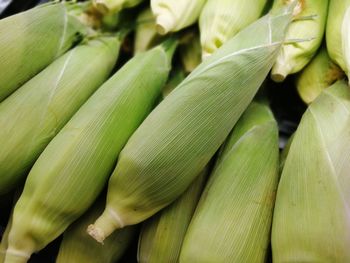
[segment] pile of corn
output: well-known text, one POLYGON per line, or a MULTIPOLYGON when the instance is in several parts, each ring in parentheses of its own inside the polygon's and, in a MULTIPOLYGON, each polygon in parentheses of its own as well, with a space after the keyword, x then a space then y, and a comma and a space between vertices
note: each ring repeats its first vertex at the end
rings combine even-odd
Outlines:
POLYGON ((350 73, 350 0, 150 0, 93 0, 80 2, 70 1, 54 1, 0 20, 0 220, 5 224, 1 230, 0 263, 49 262, 67 263, 152 262, 156 263, 278 262, 350 262, 350 91, 347 77, 350 73), (284 150, 280 154, 278 125, 267 93, 274 82, 289 83, 287 88, 294 89, 305 103, 305 111, 297 128, 284 150), (35 254, 52 244, 59 244, 55 255, 35 261, 35 254))

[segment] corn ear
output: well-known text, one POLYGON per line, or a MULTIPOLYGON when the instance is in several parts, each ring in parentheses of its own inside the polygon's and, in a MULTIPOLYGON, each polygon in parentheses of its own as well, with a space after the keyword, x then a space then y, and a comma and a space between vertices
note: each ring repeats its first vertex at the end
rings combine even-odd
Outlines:
POLYGON ((211 55, 226 42, 244 28, 256 20, 261 16, 265 6, 267 4, 267 0, 247 0, 243 1, 237 0, 223 0, 219 1, 215 0, 207 0, 207 1, 200 16, 199 22, 201 41, 203 58, 211 55))
POLYGON ((343 79, 345 76, 344 72, 331 60, 327 52, 326 48, 322 48, 318 53, 306 67, 297 77, 296 82, 296 87, 299 94, 303 101, 308 104, 312 103, 321 92, 326 88, 332 85, 338 80, 343 79))
POLYGON ((179 0, 175 1, 163 0, 151 0, 151 8, 154 15, 156 19, 156 28, 159 34, 164 35, 170 32, 175 32, 194 24, 197 20, 204 5, 207 0, 179 0))
POLYGON ((347 75, 349 78, 350 70, 350 0, 330 0, 328 19, 327 24, 326 35, 327 49, 331 59, 339 65, 347 75))
POLYGON ((133 240, 137 233, 138 227, 134 226, 127 227, 115 232, 107 239, 105 241, 103 245, 98 243, 94 240, 86 233, 86 229, 89 223, 97 218, 99 214, 103 211, 105 202, 104 198, 100 198, 88 211, 65 231, 59 250, 56 263, 113 263, 118 261, 133 240))
POLYGON ((143 52, 151 48, 157 43, 161 40, 161 36, 157 33, 155 20, 152 12, 151 9, 147 8, 141 12, 137 18, 137 26, 135 31, 134 52, 136 54, 140 52, 143 52))
MULTIPOLYGON (((271 78, 277 82, 282 82, 288 75, 299 72, 301 70, 308 64, 316 53, 322 42, 324 34, 328 10, 329 0, 297 0, 297 5, 294 10, 294 20, 291 24, 288 30, 286 39, 291 41, 293 43, 286 43, 282 48, 274 66, 271 72, 271 78)), ((275 0, 273 8, 279 8, 289 2, 294 1, 295 0, 275 0)))
POLYGON ((198 32, 194 31, 191 31, 186 34, 185 34, 183 38, 183 42, 179 47, 179 51, 183 67, 186 73, 190 73, 191 72, 202 62, 201 59, 201 46, 198 32))
POLYGON ((144 0, 92 0, 94 5, 100 12, 104 14, 111 13, 117 13, 123 9, 128 8, 130 8, 136 6, 142 2, 144 0))
POLYGON ((278 138, 278 127, 272 113, 268 107, 262 104, 253 102, 248 108, 239 121, 227 141, 206 186, 187 231, 181 253, 180 262, 265 262, 267 251, 270 241, 270 232, 274 203, 274 196, 277 188, 278 178, 278 161, 279 157, 278 138))
POLYGON ((287 157, 278 188, 274 216, 272 232, 273 262, 350 262, 350 217, 349 213, 350 197, 350 179, 349 175, 350 165, 350 114, 350 91, 345 81, 338 81, 332 86, 326 89, 322 93, 309 107, 303 117, 294 137, 287 157))
POLYGON ((33 252, 41 249, 58 236, 91 205, 103 188, 114 166, 120 151, 130 136, 147 115, 153 106, 156 99, 160 94, 169 72, 172 55, 175 47, 174 42, 170 41, 147 52, 135 56, 102 86, 94 94, 78 111, 46 148, 34 165, 29 174, 22 194, 15 207, 13 221, 9 236, 9 247, 7 251, 5 263, 11 262, 12 258, 21 255, 19 262, 25 262, 33 252))
POLYGON ((0 79, 0 101, 3 100, 28 80, 65 52, 81 39, 87 32, 86 27, 70 14, 66 3, 57 3, 55 4, 48 4, 34 8, 28 11, 11 16, 0 21, 0 70, 1 74, 0 79))
POLYGON ((240 116, 249 104, 271 68, 284 39, 284 35, 291 18, 291 8, 281 10, 276 14, 268 15, 247 28, 227 43, 217 52, 200 65, 172 92, 156 107, 132 136, 120 155, 118 164, 109 181, 106 210, 90 229, 96 240, 101 241, 115 230, 121 227, 138 223, 148 218, 180 196, 189 186, 194 179, 204 168, 226 138, 240 116))
POLYGON ((138 255, 138 262, 142 263, 153 262, 179 262, 179 256, 184 237, 199 199, 206 180, 207 170, 206 168, 194 181, 188 189, 173 203, 144 223, 142 229, 139 240, 138 255))
POLYGON ((0 104, 0 126, 4 127, 0 131, 0 173, 0 194, 10 191, 22 180, 46 146, 74 114, 103 82, 107 79, 115 64, 121 43, 120 37, 102 37, 90 41, 73 49, 58 59, 24 85, 0 104))

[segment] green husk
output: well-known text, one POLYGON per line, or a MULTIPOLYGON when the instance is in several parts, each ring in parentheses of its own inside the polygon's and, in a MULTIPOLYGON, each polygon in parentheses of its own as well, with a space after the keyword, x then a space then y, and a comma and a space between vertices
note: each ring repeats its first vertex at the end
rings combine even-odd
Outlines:
POLYGON ((105 202, 104 198, 100 198, 88 211, 65 231, 59 250, 56 263, 113 263, 118 261, 133 240, 137 233, 138 227, 134 226, 127 227, 115 232, 107 239, 105 241, 103 245, 98 243, 86 233, 86 229, 89 223, 97 218, 99 214, 103 211, 105 202))
POLYGON ((103 188, 116 162, 119 153, 131 135, 151 110, 165 83, 170 69, 171 58, 175 48, 175 41, 170 41, 147 52, 135 56, 102 86, 80 109, 46 148, 34 165, 28 176, 23 192, 15 207, 13 221, 9 236, 9 249, 4 263, 10 263, 17 254, 21 256, 20 262, 25 262, 33 252, 41 249, 58 236, 91 205, 103 188))
POLYGON ((117 13, 121 11, 122 9, 135 7, 136 6, 140 4, 143 0, 92 0, 94 5, 98 11, 99 9, 99 11, 104 14, 113 13, 117 13))
POLYGON ((261 16, 265 6, 268 1, 266 0, 247 0, 243 1, 237 0, 207 0, 207 1, 200 16, 199 23, 203 58, 209 56, 213 53, 231 38, 244 28, 256 20, 261 16))
POLYGON ((136 54, 140 52, 143 52, 153 47, 157 43, 161 40, 162 37, 157 33, 156 28, 155 18, 153 16, 151 9, 147 8, 141 12, 137 18, 136 23, 137 21, 137 26, 135 31, 134 52, 136 54))
POLYGON ((159 34, 164 35, 170 32, 175 32, 187 27, 195 23, 198 19, 206 0, 190 0, 192 1, 184 0, 171 1, 167 0, 151 0, 151 8, 154 15, 156 19, 156 28, 159 34))
POLYGON ((349 175, 350 167, 350 104, 350 91, 345 81, 338 81, 332 86, 324 90, 321 94, 309 107, 303 116, 292 142, 284 167, 278 189, 272 231, 273 262, 350 262, 350 216, 349 212, 350 198, 350 179, 349 175))
POLYGON ((184 69, 186 73, 189 73, 193 71, 202 61, 201 45, 200 42, 199 35, 197 31, 188 31, 184 36, 182 40, 182 44, 179 47, 179 52, 181 59, 182 64, 184 69))
POLYGON ((117 59, 121 42, 121 37, 101 37, 90 41, 73 49, 58 59, 24 85, 0 104, 0 142, 1 146, 0 151, 0 195, 8 192, 21 182, 41 153, 53 138, 75 113, 108 77, 117 59))
POLYGON ((327 23, 326 36, 327 48, 329 55, 333 61, 337 63, 349 77, 350 71, 350 0, 330 0, 329 11, 327 23))
POLYGON ((189 224, 203 189, 206 180, 207 170, 206 168, 195 180, 187 190, 173 203, 144 223, 142 229, 139 239, 138 256, 138 262, 142 263, 151 262, 179 262, 179 257, 182 244, 189 224))
POLYGON ((101 241, 116 229, 141 222, 154 214, 180 196, 203 169, 224 141, 243 112, 250 103, 272 66, 284 39, 284 35, 291 18, 291 8, 281 10, 277 13, 268 15, 258 21, 240 33, 199 66, 171 93, 155 108, 133 135, 121 153, 118 164, 110 179, 108 193, 106 210, 90 229, 94 231, 93 235, 97 240, 101 241))
POLYGON ((266 105, 253 102, 248 108, 239 121, 227 141, 206 186, 187 231, 181 253, 180 262, 265 262, 270 241, 270 231, 275 197, 278 181, 278 163, 279 159, 278 136, 278 127, 271 111, 266 105))
MULTIPOLYGON (((303 69, 311 60, 316 53, 322 42, 327 18, 328 5, 329 1, 327 0, 298 0, 294 12, 294 19, 289 28, 287 34, 287 40, 291 40, 291 43, 286 43, 281 50, 274 66, 271 72, 271 78, 277 82, 283 82, 288 75, 296 73, 303 69)), ((279 8, 293 0, 275 0, 273 8, 279 8)))
POLYGON ((323 90, 333 84, 338 80, 343 79, 345 76, 344 72, 331 60, 327 52, 326 48, 321 48, 318 53, 306 67, 297 77, 296 82, 296 87, 299 94, 303 101, 308 104, 312 103, 323 90))
POLYGON ((0 70, 1 74, 0 79, 0 102, 8 96, 28 80, 69 49, 87 34, 87 28, 74 17, 69 14, 68 4, 62 3, 55 3, 37 7, 25 12, 0 20, 0 70))

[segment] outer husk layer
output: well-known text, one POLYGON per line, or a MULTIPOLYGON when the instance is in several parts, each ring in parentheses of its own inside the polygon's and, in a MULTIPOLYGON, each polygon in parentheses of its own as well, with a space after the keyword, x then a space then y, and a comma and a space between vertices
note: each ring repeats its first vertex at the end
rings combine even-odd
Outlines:
POLYGON ((32 9, 28 11, 11 16, 0 21, 0 70, 1 74, 0 81, 0 101, 3 100, 28 80, 69 49, 86 34, 87 30, 77 19, 69 14, 65 3, 57 3, 55 4, 49 4, 32 9))
POLYGON ((146 119, 130 139, 121 153, 117 166, 109 182, 109 186, 106 209, 103 214, 95 223, 93 227, 100 234, 97 239, 102 240, 116 229, 143 221, 157 212, 180 196, 209 161, 224 141, 243 112, 249 104, 271 68, 284 39, 284 35, 291 18, 290 8, 282 10, 276 14, 266 16, 247 28, 226 44, 212 56, 202 63, 171 93, 160 103, 146 119))
POLYGON ((121 40, 116 37, 102 37, 75 48, 54 62, 44 70, 29 81, 13 94, 0 104, 0 143, 3 147, 0 147, 0 194, 10 191, 23 179, 46 146, 75 113, 107 78, 112 70, 118 56, 121 40))
POLYGON ((239 121, 228 139, 205 188, 187 232, 181 252, 180 262, 265 262, 270 241, 270 232, 275 196, 278 180, 278 161, 279 157, 278 140, 278 129, 277 124, 269 108, 262 104, 253 102, 239 121))
POLYGON ((350 179, 349 175, 350 167, 350 104, 350 90, 344 81, 339 81, 331 87, 324 90, 320 96, 311 104, 304 115, 292 141, 282 174, 277 194, 272 233, 273 262, 350 262, 350 216, 349 212, 350 198, 350 179))

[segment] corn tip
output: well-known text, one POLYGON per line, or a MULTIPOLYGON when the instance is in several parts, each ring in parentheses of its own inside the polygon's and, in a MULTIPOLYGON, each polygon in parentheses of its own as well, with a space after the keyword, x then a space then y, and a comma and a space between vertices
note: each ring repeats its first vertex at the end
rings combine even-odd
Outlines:
POLYGON ((6 250, 6 254, 5 256, 4 263, 26 263, 30 257, 30 255, 24 252, 9 248, 9 249, 6 250))
POLYGON ((174 27, 174 21, 170 16, 165 14, 160 14, 162 15, 158 15, 156 21, 156 31, 161 35, 165 35, 171 31, 174 27))
POLYGON ((98 242, 102 244, 105 239, 105 237, 104 233, 101 229, 97 227, 93 224, 90 224, 87 229, 87 233, 98 242))

